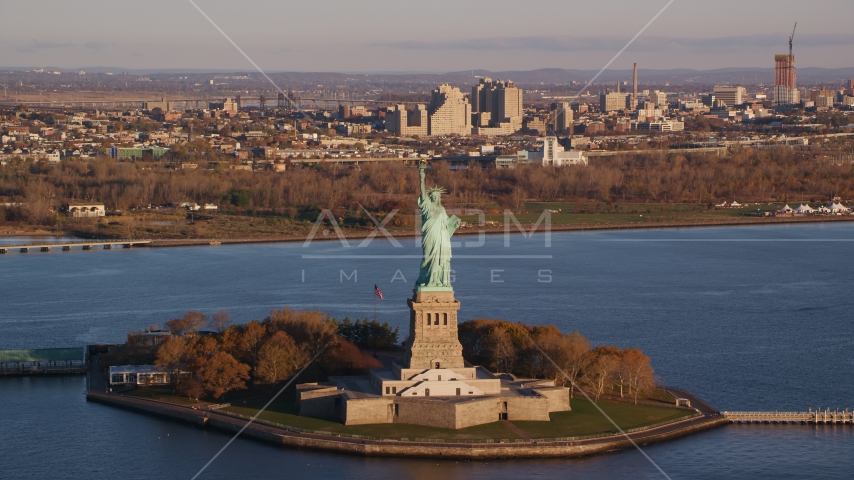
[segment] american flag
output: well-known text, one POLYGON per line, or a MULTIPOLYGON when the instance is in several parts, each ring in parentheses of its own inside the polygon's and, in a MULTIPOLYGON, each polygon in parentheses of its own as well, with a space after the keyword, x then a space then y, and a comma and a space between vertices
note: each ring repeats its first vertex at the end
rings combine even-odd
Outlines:
POLYGON ((374 294, 381 300, 383 300, 383 294, 376 284, 374 286, 374 294))

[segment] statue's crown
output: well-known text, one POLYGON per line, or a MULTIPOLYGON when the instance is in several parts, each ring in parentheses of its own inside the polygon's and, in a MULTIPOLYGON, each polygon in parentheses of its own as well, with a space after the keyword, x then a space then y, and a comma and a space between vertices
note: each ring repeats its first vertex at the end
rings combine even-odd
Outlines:
POLYGON ((431 187, 428 191, 428 194, 433 193, 438 193, 442 194, 446 193, 446 190, 442 187, 436 186, 432 188, 431 187))

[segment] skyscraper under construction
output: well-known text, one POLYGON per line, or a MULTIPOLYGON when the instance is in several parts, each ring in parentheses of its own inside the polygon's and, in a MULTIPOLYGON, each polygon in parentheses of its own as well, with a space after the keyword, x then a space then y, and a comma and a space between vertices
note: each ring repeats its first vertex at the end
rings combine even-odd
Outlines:
POLYGON ((774 103, 777 105, 790 105, 800 103, 800 95, 797 88, 795 64, 795 57, 793 54, 793 41, 795 30, 793 30, 792 35, 789 39, 789 55, 783 54, 775 55, 774 103))
POLYGON ((775 69, 774 100, 776 105, 788 105, 800 103, 800 95, 796 85, 795 57, 792 55, 784 55, 775 55, 775 69))

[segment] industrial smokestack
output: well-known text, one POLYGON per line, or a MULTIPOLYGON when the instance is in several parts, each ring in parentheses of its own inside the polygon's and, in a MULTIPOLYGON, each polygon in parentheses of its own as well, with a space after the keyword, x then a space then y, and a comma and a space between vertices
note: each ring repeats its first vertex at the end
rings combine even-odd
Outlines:
POLYGON ((635 107, 638 105, 638 76, 637 63, 634 63, 633 72, 633 94, 632 101, 635 107))

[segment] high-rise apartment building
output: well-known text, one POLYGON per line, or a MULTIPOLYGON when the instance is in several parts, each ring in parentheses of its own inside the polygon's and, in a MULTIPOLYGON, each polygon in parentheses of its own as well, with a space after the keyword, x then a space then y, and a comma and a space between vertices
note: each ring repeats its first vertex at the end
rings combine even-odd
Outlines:
POLYGON ((552 105, 552 118, 551 120, 554 131, 559 134, 571 135, 574 116, 571 106, 569 102, 558 102, 552 105))
POLYGON ((744 98, 746 95, 746 91, 744 87, 740 86, 716 86, 714 89, 714 94, 716 99, 724 102, 726 106, 731 108, 744 103, 744 98))
POLYGON ((522 128, 523 110, 523 90, 519 88, 511 81, 503 82, 499 80, 494 80, 484 77, 472 89, 471 101, 472 123, 479 134, 510 134, 514 133, 522 128))
POLYGON ((471 106, 467 98, 465 98, 460 90, 447 84, 442 84, 432 92, 431 101, 428 107, 428 134, 432 136, 443 135, 455 135, 466 136, 471 134, 471 106))
POLYGON ((667 100, 667 93, 656 90, 649 94, 649 101, 656 107, 662 107, 668 105, 667 100))
POLYGON ((424 136, 428 135, 428 112, 425 106, 420 104, 411 112, 407 110, 405 105, 399 104, 388 108, 385 118, 386 131, 398 136, 408 136, 415 135, 424 136))
MULTIPOLYGON (((832 90, 827 90, 824 86, 819 89, 810 91, 810 101, 819 102, 819 97, 828 97, 832 99, 836 98, 836 92, 832 90)), ((818 105, 818 103, 815 104, 818 105)))
POLYGON ((648 119, 650 118, 655 119, 663 115, 662 109, 655 106, 653 102, 645 102, 641 105, 639 105, 636 111, 639 121, 643 121, 643 119, 648 119))
POLYGON ((631 93, 616 92, 604 93, 600 94, 600 111, 603 113, 607 113, 615 111, 631 109, 631 102, 632 104, 631 93))
POLYGON ((338 108, 338 118, 341 119, 349 119, 351 116, 351 108, 349 105, 341 104, 338 108))
POLYGON ((796 82, 795 55, 781 54, 783 55, 775 55, 775 71, 774 94, 774 103, 777 105, 788 105, 800 103, 800 94, 797 88, 796 82))

